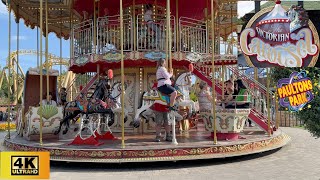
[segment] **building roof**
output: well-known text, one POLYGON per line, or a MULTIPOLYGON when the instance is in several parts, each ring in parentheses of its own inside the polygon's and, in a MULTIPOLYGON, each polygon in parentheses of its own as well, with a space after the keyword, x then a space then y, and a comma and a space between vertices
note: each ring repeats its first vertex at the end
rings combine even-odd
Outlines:
MULTIPOLYGON (((303 8, 306 10, 320 10, 320 3, 317 1, 303 1, 303 8)), ((283 6, 290 7, 292 5, 298 5, 298 1, 282 1, 281 4, 283 6)), ((267 7, 270 7, 275 5, 275 2, 271 1, 266 3, 262 5, 261 4, 261 9, 263 9, 267 7)), ((250 12, 253 13, 254 13, 254 9, 253 11, 250 12)))

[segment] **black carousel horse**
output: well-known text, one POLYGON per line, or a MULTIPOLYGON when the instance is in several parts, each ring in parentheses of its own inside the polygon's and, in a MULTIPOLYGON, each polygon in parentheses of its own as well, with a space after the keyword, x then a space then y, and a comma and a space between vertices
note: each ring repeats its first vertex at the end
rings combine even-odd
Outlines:
MULTIPOLYGON (((70 121, 76 122, 78 118, 81 113, 86 114, 86 115, 96 113, 100 113, 103 115, 103 119, 106 120, 106 116, 107 114, 110 118, 109 119, 108 126, 111 126, 114 122, 114 114, 112 110, 113 103, 117 103, 114 98, 111 97, 111 92, 112 92, 109 79, 101 79, 97 85, 95 90, 91 97, 87 100, 85 95, 81 94, 79 99, 67 103, 64 107, 64 117, 60 124, 59 128, 56 130, 54 134, 59 134, 63 125, 65 125, 65 131, 64 129, 63 134, 67 134, 69 127, 70 129, 70 121), (73 110, 69 111, 68 110, 66 110, 71 108, 73 110), (107 103, 103 102, 105 101, 109 102, 107 103)), ((75 128, 74 130, 75 132, 79 129, 75 128)))

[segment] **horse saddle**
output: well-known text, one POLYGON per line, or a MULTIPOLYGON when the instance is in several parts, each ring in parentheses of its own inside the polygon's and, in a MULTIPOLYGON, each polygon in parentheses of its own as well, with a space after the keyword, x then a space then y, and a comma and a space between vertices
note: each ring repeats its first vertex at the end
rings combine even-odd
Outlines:
MULTIPOLYGON (((161 92, 158 90, 157 91, 159 95, 160 100, 161 100, 167 103, 168 104, 170 104, 170 96, 161 92)), ((176 90, 178 94, 177 93, 177 97, 182 96, 183 96, 183 94, 180 89, 176 86, 173 87, 176 89, 176 90)))

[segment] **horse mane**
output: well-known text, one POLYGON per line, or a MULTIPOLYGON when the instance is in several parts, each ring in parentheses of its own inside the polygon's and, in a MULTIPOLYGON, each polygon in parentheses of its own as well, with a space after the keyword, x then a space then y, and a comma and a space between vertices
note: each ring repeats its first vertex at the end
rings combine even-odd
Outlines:
POLYGON ((294 12, 298 14, 297 18, 293 21, 291 22, 300 21, 299 23, 301 27, 306 26, 308 23, 309 18, 308 13, 302 6, 292 5, 288 11, 287 10, 287 14, 288 16, 289 12, 293 13, 294 12))
POLYGON ((140 98, 141 96, 139 104, 138 109, 142 107, 143 101, 143 99, 144 95, 148 92, 144 91, 141 95, 140 98))
POLYGON ((176 85, 176 84, 181 77, 182 79, 182 75, 186 74, 188 72, 184 72, 180 74, 179 74, 177 78, 176 79, 174 84, 176 85))
POLYGON ((102 88, 103 97, 101 98, 97 98, 99 99, 103 99, 104 95, 105 97, 105 92, 107 89, 106 90, 108 83, 108 79, 101 79, 97 84, 97 85, 93 93, 90 98, 90 99, 92 98, 96 98, 101 95, 99 91, 101 91, 102 88))

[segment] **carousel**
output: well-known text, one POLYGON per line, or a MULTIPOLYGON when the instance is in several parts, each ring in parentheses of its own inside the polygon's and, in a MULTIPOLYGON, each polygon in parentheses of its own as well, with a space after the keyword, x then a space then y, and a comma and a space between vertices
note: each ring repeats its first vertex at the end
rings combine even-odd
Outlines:
MULTIPOLYGON (((37 67, 29 69, 26 75, 22 104, 16 106, 17 115, 16 120, 17 130, 13 132, 8 131, 4 144, 8 150, 19 151, 50 151, 52 161, 104 162, 116 163, 125 162, 169 161, 219 158, 252 154, 280 148, 289 142, 290 138, 278 128, 277 105, 277 95, 270 90, 269 85, 265 86, 239 69, 237 65, 237 23, 237 0, 207 0, 182 2, 178 0, 49 0, 44 1, 32 0, 1 0, 7 5, 9 12, 13 12, 17 25, 22 18, 26 26, 39 29, 39 62, 37 67), (61 72, 48 68, 51 60, 48 56, 48 33, 55 33, 59 39, 70 39, 70 50, 69 70, 72 74, 68 88, 58 82, 61 72), (168 109, 169 97, 159 92, 156 87, 157 61, 165 59, 168 70, 173 72, 173 85, 177 92, 176 104, 177 109, 168 109), (247 93, 239 98, 249 106, 241 106, 231 101, 235 105, 229 109, 226 100, 227 82, 239 82, 240 79, 247 93), (211 94, 209 109, 202 109, 201 99, 193 97, 198 93, 200 84, 206 84, 211 94), (64 86, 67 94, 66 102, 61 100, 62 94, 60 90, 64 86), (159 119, 161 115, 166 126, 159 129, 159 119), (160 131, 162 136, 155 141, 156 132, 160 131), (42 38, 45 38, 45 54, 41 50, 43 49, 42 38), (248 120, 256 126, 246 127, 248 120)), ((9 14, 9 48, 11 40, 11 18, 9 14)), ((60 51, 65 50, 60 42, 60 51)))

